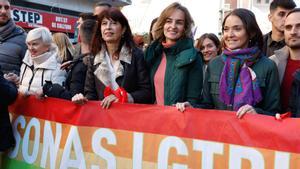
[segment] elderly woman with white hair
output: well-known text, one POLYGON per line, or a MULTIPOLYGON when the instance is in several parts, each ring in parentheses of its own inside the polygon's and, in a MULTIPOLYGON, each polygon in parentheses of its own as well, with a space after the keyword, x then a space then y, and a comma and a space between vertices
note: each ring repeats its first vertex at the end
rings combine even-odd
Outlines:
POLYGON ((53 43, 51 33, 48 28, 44 27, 40 27, 29 31, 26 40, 26 42, 28 49, 24 57, 23 62, 21 68, 19 86, 19 92, 26 94, 24 95, 31 94, 38 95, 42 94, 42 86, 47 82, 45 81, 50 81, 54 83, 62 84, 65 80, 66 76, 66 72, 60 69, 60 64, 57 60, 57 46, 53 43))

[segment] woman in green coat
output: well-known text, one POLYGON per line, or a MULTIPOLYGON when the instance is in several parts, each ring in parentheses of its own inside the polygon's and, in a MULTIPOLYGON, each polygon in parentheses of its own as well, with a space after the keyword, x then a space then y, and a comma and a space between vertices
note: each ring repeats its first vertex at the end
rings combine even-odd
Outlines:
POLYGON ((175 105, 181 111, 182 106, 193 105, 191 106, 198 104, 200 100, 202 88, 202 81, 203 77, 202 72, 202 62, 200 57, 193 45, 193 39, 190 38, 193 21, 187 9, 178 3, 172 3, 162 12, 156 23, 155 30, 155 34, 157 35, 157 39, 149 46, 145 53, 145 59, 150 72, 150 76, 152 87, 153 102, 159 105, 175 105))
POLYGON ((199 107, 206 108, 211 108, 225 110, 234 110, 240 119, 245 113, 258 114, 275 115, 276 112, 279 112, 280 106, 280 88, 278 72, 274 62, 262 55, 261 51, 263 44, 263 40, 262 33, 257 24, 254 14, 250 10, 240 8, 234 10, 226 16, 223 22, 222 27, 224 45, 224 50, 222 54, 210 62, 208 66, 204 84, 202 105, 199 107))

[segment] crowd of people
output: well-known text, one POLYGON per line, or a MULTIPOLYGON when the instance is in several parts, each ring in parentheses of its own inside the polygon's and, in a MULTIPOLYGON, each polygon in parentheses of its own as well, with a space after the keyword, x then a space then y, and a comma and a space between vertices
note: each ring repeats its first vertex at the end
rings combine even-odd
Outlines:
POLYGON ((248 113, 275 116, 275 114, 291 113, 292 117, 300 117, 300 11, 293 0, 273 0, 270 5, 269 19, 272 24, 272 30, 268 34, 263 35, 257 23, 254 13, 247 9, 240 8, 232 10, 224 19, 222 25, 222 39, 211 33, 204 34, 194 42, 192 35, 193 20, 187 8, 176 2, 171 4, 163 10, 159 16, 153 20, 150 27, 148 46, 144 48, 143 38, 134 37, 127 19, 118 8, 114 8, 108 3, 97 3, 93 13, 81 13, 78 20, 79 42, 73 47, 65 33, 56 33, 52 35, 48 28, 41 27, 30 30, 28 34, 21 28, 15 25, 10 15, 10 4, 8 0, 0 0, 0 96, 1 100, 0 125, 0 153, 14 145, 12 131, 8 114, 7 106, 14 101, 18 92, 23 98, 34 94, 37 98, 46 97, 53 97, 70 100, 76 104, 83 104, 89 100, 100 100, 102 108, 107 109, 116 102, 125 103, 138 103, 173 106, 183 113, 187 107, 236 111, 237 118, 241 118, 248 113))

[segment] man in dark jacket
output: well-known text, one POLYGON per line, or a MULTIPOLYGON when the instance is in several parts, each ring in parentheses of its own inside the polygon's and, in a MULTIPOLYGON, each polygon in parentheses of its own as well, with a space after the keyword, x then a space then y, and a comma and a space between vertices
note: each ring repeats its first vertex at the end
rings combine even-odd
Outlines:
POLYGON ((17 89, 14 83, 11 82, 6 80, 3 76, 3 73, 0 69, 0 168, 1 166, 1 154, 6 150, 14 146, 15 142, 9 117, 8 109, 8 105, 10 104, 16 99, 17 95, 17 89))
POLYGON ((0 67, 1 65, 3 73, 8 73, 12 72, 18 75, 20 71, 20 67, 27 48, 26 45, 25 41, 26 37, 26 32, 20 27, 15 25, 14 21, 12 20, 11 15, 10 4, 8 0, 0 0, 0 38, 0 67))
POLYGON ((96 21, 92 19, 87 19, 80 25, 79 34, 81 38, 81 52, 83 53, 78 56, 75 56, 73 61, 67 62, 62 65, 65 65, 70 69, 67 78, 65 82, 65 86, 64 87, 58 84, 53 84, 49 82, 46 83, 43 87, 43 92, 46 96, 60 98, 70 100, 76 94, 80 93, 84 93, 84 89, 87 67, 87 63, 91 56, 91 45, 94 35, 95 32, 97 28, 97 21, 96 21))
POLYGON ((296 7, 295 1, 291 0, 273 0, 270 5, 270 13, 268 16, 270 21, 272 25, 272 30, 264 36, 264 39, 263 54, 268 57, 274 54, 274 51, 280 49, 285 46, 284 37, 284 23, 287 13, 296 7))
POLYGON ((76 60, 78 58, 76 57, 82 54, 81 48, 81 44, 80 29, 82 23, 86 20, 95 20, 95 21, 97 20, 97 16, 96 16, 92 13, 80 13, 79 18, 78 17, 76 29, 75 31, 78 33, 78 42, 75 46, 75 52, 73 58, 74 56, 76 60))

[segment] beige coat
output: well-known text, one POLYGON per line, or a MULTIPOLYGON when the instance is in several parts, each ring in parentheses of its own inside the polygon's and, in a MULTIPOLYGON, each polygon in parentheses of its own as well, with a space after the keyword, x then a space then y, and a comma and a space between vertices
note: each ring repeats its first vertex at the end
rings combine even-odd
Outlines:
POLYGON ((286 46, 278 50, 274 51, 274 55, 270 56, 269 58, 275 62, 277 66, 279 74, 280 84, 282 83, 286 67, 288 58, 289 58, 289 48, 286 46))

